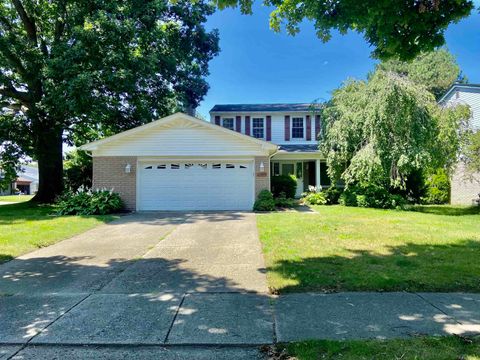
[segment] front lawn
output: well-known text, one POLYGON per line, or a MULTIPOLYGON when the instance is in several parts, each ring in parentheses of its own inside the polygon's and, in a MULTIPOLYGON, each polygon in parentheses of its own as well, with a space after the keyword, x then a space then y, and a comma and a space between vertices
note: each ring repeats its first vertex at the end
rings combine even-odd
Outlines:
POLYGON ((111 215, 99 216, 52 216, 53 208, 49 206, 38 206, 29 202, 5 205, 0 206, 0 263, 10 260, 20 255, 34 250, 38 248, 47 246, 92 228, 100 224, 113 220, 117 217, 111 215))
POLYGON ((4 196, 0 196, 0 203, 3 202, 23 202, 28 201, 34 196, 32 195, 8 195, 4 196))
POLYGON ((384 341, 379 340, 357 341, 309 341, 293 343, 285 345, 285 349, 287 354, 299 360, 335 359, 350 360, 378 360, 391 359, 414 360, 450 360, 454 359, 471 360, 480 360, 480 338, 468 339, 456 337, 446 337, 442 338, 426 337, 418 337, 420 338, 388 340, 384 341))
POLYGON ((269 287, 274 292, 331 291, 453 291, 480 292, 480 208, 462 208, 445 206, 415 207, 408 211, 370 209, 336 206, 315 206, 316 214, 299 212, 259 214, 257 220, 268 272, 269 287))

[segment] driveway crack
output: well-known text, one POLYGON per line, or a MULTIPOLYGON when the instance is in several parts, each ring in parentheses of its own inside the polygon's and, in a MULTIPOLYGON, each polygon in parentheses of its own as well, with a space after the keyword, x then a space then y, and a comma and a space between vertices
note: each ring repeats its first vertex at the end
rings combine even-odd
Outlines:
POLYGON ((185 299, 188 294, 184 293, 182 298, 177 308, 174 316, 171 323, 164 340, 163 343, 166 344, 168 340, 168 338, 174 325, 180 310, 183 305, 185 299))

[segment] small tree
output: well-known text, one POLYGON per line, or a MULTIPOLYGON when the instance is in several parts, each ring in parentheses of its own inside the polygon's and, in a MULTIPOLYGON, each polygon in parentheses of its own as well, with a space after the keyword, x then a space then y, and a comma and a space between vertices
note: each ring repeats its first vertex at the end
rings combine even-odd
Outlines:
POLYGON ((64 163, 65 183, 66 188, 72 191, 76 191, 79 187, 83 187, 90 188, 92 185, 92 158, 83 151, 79 150, 74 150, 66 154, 66 159, 64 163))

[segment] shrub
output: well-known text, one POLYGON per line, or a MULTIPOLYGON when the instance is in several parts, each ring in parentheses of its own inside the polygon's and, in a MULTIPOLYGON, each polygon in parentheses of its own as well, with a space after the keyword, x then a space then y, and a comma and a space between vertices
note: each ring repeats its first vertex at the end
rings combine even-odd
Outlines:
POLYGON ((123 203, 119 195, 119 194, 106 190, 86 190, 82 187, 75 192, 69 192, 63 195, 59 200, 57 204, 57 215, 101 215, 118 212, 123 209, 123 203))
POLYGON ((303 199, 304 202, 311 205, 322 205, 326 204, 326 201, 324 193, 320 192, 309 192, 311 193, 307 193, 305 197, 303 199))
POLYGON ((397 194, 395 195, 391 194, 383 187, 374 185, 362 186, 364 187, 356 186, 350 186, 344 191, 340 197, 340 204, 346 206, 353 206, 375 208, 382 208, 387 209, 400 207, 406 204, 406 200, 402 196, 397 194))
POLYGON ((255 211, 271 211, 275 210, 275 202, 273 196, 271 192, 267 190, 262 190, 259 194, 256 201, 255 201, 253 209, 255 211))
POLYGON ((429 176, 426 182, 426 194, 422 201, 427 204, 442 204, 449 203, 450 199, 450 195, 451 189, 450 182, 449 178, 447 174, 443 169, 439 169, 433 174, 429 176))
POLYGON ((333 186, 331 186, 323 192, 326 202, 327 205, 331 205, 338 204, 339 202, 340 197, 342 193, 342 190, 333 186))
POLYGON ((78 150, 74 150, 66 154, 66 159, 64 163, 64 182, 67 189, 71 191, 75 191, 81 187, 88 188, 92 187, 92 158, 88 156, 86 152, 78 150))
POLYGON ((279 197, 281 193, 284 193, 287 198, 294 198, 296 193, 297 184, 297 180, 295 176, 291 175, 280 175, 271 177, 271 186, 272 192, 275 197, 279 197))
POLYGON ((340 196, 339 199, 339 204, 345 206, 357 206, 357 195, 354 190, 356 189, 352 187, 348 187, 340 196))
POLYGON ((297 206, 297 201, 294 199, 290 199, 286 197, 285 193, 280 193, 280 196, 274 199, 276 208, 277 207, 284 208, 292 208, 297 206))

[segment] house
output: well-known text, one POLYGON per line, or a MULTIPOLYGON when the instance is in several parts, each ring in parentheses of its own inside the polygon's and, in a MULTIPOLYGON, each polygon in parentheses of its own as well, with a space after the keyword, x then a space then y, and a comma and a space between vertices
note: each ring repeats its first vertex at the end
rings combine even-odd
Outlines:
POLYGON ((266 105, 215 105, 211 111, 212 122, 204 121, 182 113, 177 113, 147 124, 98 141, 83 145, 80 149, 90 152, 93 159, 93 187, 113 189, 121 195, 128 209, 133 210, 251 210, 256 197, 261 190, 270 188, 270 175, 295 174, 298 179, 298 195, 310 185, 329 186, 325 164, 317 148, 316 138, 320 131, 320 116, 313 111, 311 104, 270 104, 266 105))
MULTIPOLYGON (((9 185, 6 189, 0 190, 0 195, 10 195, 15 193, 19 190, 22 194, 26 194, 28 195, 37 193, 38 187, 38 170, 36 166, 32 165, 22 165, 21 170, 21 174, 13 183, 9 185)), ((1 178, 1 171, 0 176, 1 178)))
MULTIPOLYGON (((458 104, 462 104, 469 105, 472 115, 469 121, 469 127, 474 131, 480 131, 480 84, 454 84, 439 101, 439 104, 446 106, 454 106, 458 104)), ((461 160, 458 163, 451 180, 451 203, 456 204, 471 205, 474 201, 479 199, 480 193, 480 173, 470 174, 465 171, 465 167, 461 160)))

